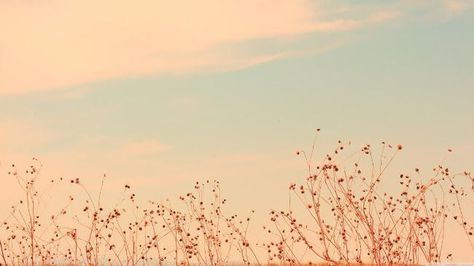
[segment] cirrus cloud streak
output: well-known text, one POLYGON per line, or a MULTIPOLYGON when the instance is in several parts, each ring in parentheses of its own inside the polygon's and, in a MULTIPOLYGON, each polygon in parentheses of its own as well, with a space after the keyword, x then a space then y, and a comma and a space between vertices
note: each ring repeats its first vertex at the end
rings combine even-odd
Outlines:
POLYGON ((157 1, 145 0, 131 4, 127 1, 57 1, 51 0, 33 3, 29 2, 5 1, 0 4, 0 25, 9 25, 0 27, 0 74, 0 94, 15 94, 52 89, 100 80, 159 74, 178 74, 202 71, 237 69, 280 58, 289 51, 268 52, 257 55, 240 51, 233 52, 229 48, 249 41, 267 39, 278 41, 292 38, 313 32, 328 32, 352 30, 370 24, 382 22, 397 15, 393 12, 373 12, 354 19, 348 17, 328 19, 323 5, 307 0, 285 1, 260 0, 254 1, 219 1, 215 0, 195 1, 157 1))

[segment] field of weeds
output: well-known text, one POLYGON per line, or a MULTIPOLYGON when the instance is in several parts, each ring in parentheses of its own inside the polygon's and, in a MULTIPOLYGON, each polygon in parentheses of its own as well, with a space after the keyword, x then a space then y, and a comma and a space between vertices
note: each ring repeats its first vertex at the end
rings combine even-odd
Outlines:
POLYGON ((290 265, 299 264, 336 265, 415 265, 425 263, 450 262, 453 255, 446 247, 455 252, 455 243, 446 243, 444 239, 454 225, 465 237, 459 241, 471 246, 474 255, 472 212, 474 178, 469 171, 456 172, 443 165, 437 165, 428 173, 423 173, 418 169, 406 169, 397 176, 387 175, 387 170, 404 147, 383 142, 374 150, 371 145, 366 145, 356 152, 362 156, 346 165, 341 163, 345 151, 350 149, 349 144, 339 141, 334 149, 319 161, 314 160, 315 143, 309 151, 296 151, 307 167, 307 175, 288 186, 289 194, 281 195, 288 198, 288 208, 280 210, 268 207, 268 222, 264 225, 252 224, 253 209, 244 214, 236 214, 226 208, 227 200, 221 193, 219 180, 208 180, 191 184, 191 191, 173 200, 151 201, 144 205, 138 203, 132 184, 123 184, 122 196, 112 205, 104 204, 102 199, 108 197, 103 178, 98 193, 93 193, 77 178, 48 179, 41 175, 41 162, 34 158, 29 169, 20 169, 12 163, 7 175, 17 180, 23 199, 13 204, 9 213, 0 226, 0 264, 5 265, 143 265, 230 265, 290 265), (40 182, 49 183, 49 187, 63 185, 72 186, 77 193, 54 196, 64 206, 53 212, 43 213, 45 203, 44 192, 36 187, 40 182), (263 229, 264 239, 252 240, 250 233, 263 229), (383 189, 383 183, 397 178, 398 187, 389 186, 390 190, 383 189))

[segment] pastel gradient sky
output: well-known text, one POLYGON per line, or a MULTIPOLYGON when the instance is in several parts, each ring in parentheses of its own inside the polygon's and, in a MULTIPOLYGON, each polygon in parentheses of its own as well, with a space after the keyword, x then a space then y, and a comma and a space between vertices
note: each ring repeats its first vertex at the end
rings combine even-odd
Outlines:
MULTIPOLYGON (((194 180, 219 177, 228 196, 238 209, 248 209, 249 203, 265 211, 270 206, 285 205, 287 184, 304 175, 304 164, 295 154, 295 150, 309 148, 316 128, 322 128, 319 151, 323 154, 339 139, 352 140, 356 147, 385 140, 403 144, 406 148, 397 165, 409 167, 420 165, 428 168, 442 160, 449 160, 453 166, 474 169, 474 2, 469 0, 403 0, 393 1, 265 0, 137 1, 132 5, 127 1, 59 1, 55 0, 29 1, 0 1, 0 166, 2 176, 11 162, 26 166, 32 156, 41 158, 46 175, 79 177, 95 185, 104 172, 111 177, 111 195, 115 184, 132 183, 142 197, 160 199, 187 191, 194 180), (453 148, 455 152, 446 158, 446 148, 453 148)), ((16 186, 11 180, 2 183, 7 188, 16 186)), ((13 195, 7 192, 0 195, 2 201, 13 195)))

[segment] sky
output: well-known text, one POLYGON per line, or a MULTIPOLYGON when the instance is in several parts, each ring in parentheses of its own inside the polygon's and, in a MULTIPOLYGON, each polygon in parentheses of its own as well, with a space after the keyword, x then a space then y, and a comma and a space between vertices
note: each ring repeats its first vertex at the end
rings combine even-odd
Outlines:
POLYGON ((339 139, 352 141, 356 149, 366 143, 378 144, 383 140, 404 145, 405 149, 395 166, 409 168, 421 165, 427 168, 446 160, 456 167, 474 169, 474 131, 472 102, 474 93, 474 2, 467 0, 330 1, 320 0, 264 0, 138 1, 132 5, 127 1, 16 1, 0 1, 0 170, 6 192, 0 194, 0 201, 9 200, 14 194, 15 182, 6 179, 5 173, 12 162, 26 167, 34 156, 43 162, 45 176, 80 177, 92 186, 99 184, 101 176, 106 172, 112 197, 123 183, 131 183, 143 198, 161 199, 176 196, 191 189, 193 181, 218 178, 222 182, 224 192, 237 210, 248 210, 249 204, 265 213, 273 206, 284 206, 287 185, 305 175, 304 163, 294 151, 310 148, 316 128, 321 128, 317 152, 321 156, 332 149, 339 139), (447 156, 447 148, 452 148, 455 152, 447 156))

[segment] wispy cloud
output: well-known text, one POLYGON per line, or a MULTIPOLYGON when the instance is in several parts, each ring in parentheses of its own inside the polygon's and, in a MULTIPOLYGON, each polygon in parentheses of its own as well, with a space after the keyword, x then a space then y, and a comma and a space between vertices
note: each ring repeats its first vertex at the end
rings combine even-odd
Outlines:
POLYGON ((392 19, 395 13, 372 11, 348 17, 327 17, 324 5, 308 0, 282 1, 267 0, 221 1, 214 0, 196 1, 153 1, 149 0, 132 3, 126 1, 44 1, 36 3, 28 2, 4 1, 0 2, 0 25, 4 25, 0 30, 1 37, 0 42, 0 94, 11 94, 45 90, 106 79, 167 73, 185 73, 199 71, 214 71, 224 69, 236 69, 281 58, 287 51, 269 52, 265 54, 253 55, 222 53, 224 47, 231 47, 236 44, 259 39, 286 39, 312 32, 323 32, 346 31, 392 19))
POLYGON ((468 0, 444 0, 443 2, 444 6, 448 12, 453 12, 455 13, 464 11, 470 9, 474 9, 474 1, 468 0))

